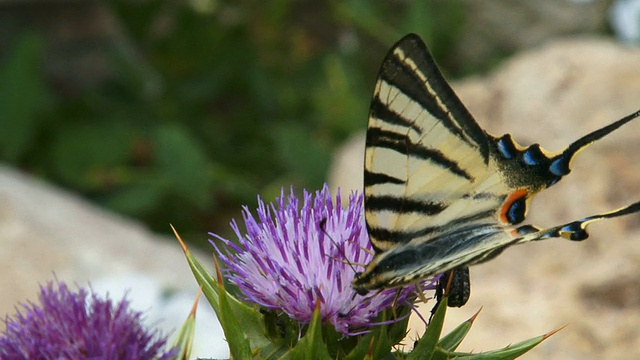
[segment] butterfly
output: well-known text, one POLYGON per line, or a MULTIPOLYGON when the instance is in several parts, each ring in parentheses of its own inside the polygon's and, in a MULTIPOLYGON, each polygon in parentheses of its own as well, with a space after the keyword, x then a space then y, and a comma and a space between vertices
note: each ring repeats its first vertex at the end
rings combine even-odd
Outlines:
POLYGON ((385 57, 379 72, 371 104, 366 139, 364 177, 364 202, 366 226, 375 255, 362 272, 356 274, 351 286, 361 295, 374 290, 407 286, 444 273, 437 288, 438 297, 450 285, 449 306, 463 306, 470 296, 469 266, 493 259, 508 247, 528 242, 558 237, 580 242, 588 237, 587 226, 593 222, 639 212, 640 201, 613 211, 590 216, 564 224, 547 228, 523 224, 531 199, 538 193, 555 184, 570 172, 573 157, 587 146, 640 116, 639 111, 579 138, 559 153, 549 153, 536 144, 526 147, 518 145, 509 134, 498 137, 489 134, 480 127, 443 77, 427 47, 417 34, 409 34, 396 43, 385 57))

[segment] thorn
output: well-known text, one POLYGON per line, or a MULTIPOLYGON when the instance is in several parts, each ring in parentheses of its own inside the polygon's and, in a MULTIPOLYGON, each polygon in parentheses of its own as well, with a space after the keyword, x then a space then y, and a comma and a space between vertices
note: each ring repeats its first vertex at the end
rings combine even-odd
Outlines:
POLYGON ((472 324, 483 309, 482 305, 479 310, 470 318, 467 321, 471 323, 472 324))
POLYGON ((216 272, 217 280, 218 284, 223 284, 222 272, 221 271, 217 257, 214 254, 213 257, 216 272))
POLYGON ((192 315, 195 317, 198 304, 202 293, 202 288, 199 288, 197 295, 191 310, 190 315, 192 315))
POLYGON ((570 324, 565 324, 559 328, 549 332, 543 335, 543 340, 544 340, 552 336, 556 333, 562 330, 570 324))
POLYGON ((173 230, 174 234, 179 242, 183 250, 183 252, 187 253, 188 251, 187 247, 175 228, 171 223, 170 225, 171 229, 173 230))

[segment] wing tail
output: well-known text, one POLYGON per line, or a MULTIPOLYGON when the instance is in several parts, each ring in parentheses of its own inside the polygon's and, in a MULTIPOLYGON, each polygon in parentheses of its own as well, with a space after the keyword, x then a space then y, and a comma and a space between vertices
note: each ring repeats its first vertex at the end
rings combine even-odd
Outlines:
MULTIPOLYGON (((590 236, 586 228, 592 223, 598 221, 622 216, 640 212, 640 201, 619 209, 605 213, 589 216, 579 220, 553 227, 532 232, 527 231, 523 231, 524 235, 516 242, 519 243, 559 237, 574 241, 581 241, 586 239, 590 236)), ((530 227, 530 229, 534 229, 534 227, 530 227)))
POLYGON ((640 110, 639 110, 617 121, 590 133, 582 137, 571 144, 560 154, 553 158, 549 169, 555 176, 563 176, 568 174, 571 170, 571 163, 576 154, 589 145, 616 130, 625 124, 639 117, 640 117, 640 110))

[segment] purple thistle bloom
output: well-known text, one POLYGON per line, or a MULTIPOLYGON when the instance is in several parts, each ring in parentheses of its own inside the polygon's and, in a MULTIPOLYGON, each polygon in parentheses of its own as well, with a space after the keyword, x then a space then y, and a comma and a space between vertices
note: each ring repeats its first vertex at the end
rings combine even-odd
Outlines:
POLYGON ((22 305, 23 311, 16 314, 13 319, 9 318, 5 319, 6 329, 0 336, 0 359, 121 359, 125 360, 152 359, 169 359, 176 354, 175 350, 165 352, 166 338, 161 337, 155 332, 149 332, 141 325, 142 313, 131 311, 126 299, 114 305, 110 299, 104 300, 84 289, 79 289, 76 293, 70 291, 64 283, 57 283, 57 287, 51 282, 46 286, 41 286, 39 295, 40 307, 32 303, 22 305))
POLYGON ((369 240, 363 216, 363 195, 354 194, 350 195, 348 208, 343 210, 339 192, 334 203, 327 185, 314 195, 304 190, 301 209, 292 189, 289 196, 285 197, 283 189, 275 204, 266 205, 258 196, 257 221, 246 206, 242 209, 247 234, 241 231, 234 219, 230 224, 238 238, 237 243, 209 233, 227 245, 222 249, 212 242, 220 258, 226 264, 225 275, 230 281, 238 286, 247 300, 270 310, 281 310, 291 318, 303 324, 309 323, 316 304, 319 300, 323 321, 332 324, 337 331, 345 335, 355 335, 376 323, 377 314, 395 303, 402 304, 414 293, 415 287, 404 288, 396 298, 397 289, 388 289, 380 293, 372 292, 364 296, 358 295, 350 285, 356 272, 374 256, 369 240), (321 231, 324 222, 325 232, 321 231))

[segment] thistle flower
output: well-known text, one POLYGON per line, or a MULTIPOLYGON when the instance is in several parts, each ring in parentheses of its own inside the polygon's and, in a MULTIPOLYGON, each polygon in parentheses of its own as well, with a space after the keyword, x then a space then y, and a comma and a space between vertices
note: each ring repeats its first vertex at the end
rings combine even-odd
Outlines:
POLYGON ((64 283, 49 283, 45 286, 41 286, 39 296, 40 306, 30 303, 22 305, 22 309, 14 317, 5 319, 6 329, 0 336, 0 359, 170 359, 175 351, 164 351, 166 340, 155 332, 150 332, 141 326, 142 314, 129 309, 128 300, 123 300, 116 304, 108 299, 104 300, 82 288, 75 292, 70 291, 64 283))
POLYGON ((325 184, 322 190, 312 194, 304 190, 301 207, 292 189, 289 196, 285 197, 283 189, 275 204, 266 205, 258 196, 257 220, 247 207, 242 208, 246 231, 241 231, 235 220, 230 224, 238 239, 236 243, 212 233, 209 234, 222 241, 226 246, 221 248, 212 242, 220 259, 226 264, 225 277, 240 289, 246 300, 270 310, 281 311, 302 324, 309 324, 317 302, 320 302, 320 311, 323 322, 332 324, 336 331, 347 336, 358 334, 375 324, 379 312, 396 304, 402 304, 415 294, 415 287, 409 287, 401 290, 391 289, 362 296, 357 294, 350 285, 357 269, 371 260, 373 253, 368 237, 363 216, 363 195, 351 194, 347 209, 342 209, 340 193, 333 202, 329 189, 325 184))
MULTIPOLYGON (((266 204, 259 198, 256 218, 245 205, 242 213, 245 225, 243 231, 234 220, 231 225, 238 239, 234 241, 209 233, 223 244, 212 243, 218 256, 226 266, 222 271, 216 260, 216 273, 213 277, 189 250, 174 229, 189 265, 206 298, 219 318, 232 358, 298 359, 312 355, 316 359, 451 358, 486 359, 490 358, 513 359, 525 353, 550 336, 552 332, 496 350, 474 354, 455 351, 470 329, 476 316, 462 323, 445 336, 441 337, 448 300, 446 295, 433 314, 428 327, 409 355, 399 349, 408 331, 408 314, 412 307, 416 288, 392 289, 360 295, 350 286, 357 270, 373 257, 363 217, 363 195, 352 194, 346 209, 342 208, 340 194, 333 200, 326 185, 314 194, 304 191, 301 203, 292 192, 285 198, 284 189, 274 203, 266 204), (227 280, 238 288, 245 301, 241 301, 227 291, 227 280)), ((421 289, 431 289, 435 283, 421 283, 421 289)))

